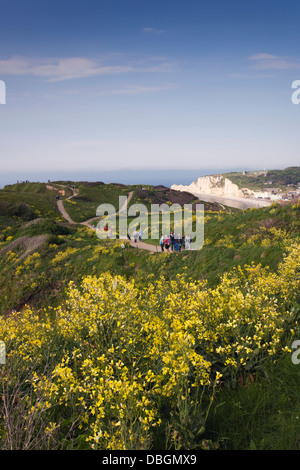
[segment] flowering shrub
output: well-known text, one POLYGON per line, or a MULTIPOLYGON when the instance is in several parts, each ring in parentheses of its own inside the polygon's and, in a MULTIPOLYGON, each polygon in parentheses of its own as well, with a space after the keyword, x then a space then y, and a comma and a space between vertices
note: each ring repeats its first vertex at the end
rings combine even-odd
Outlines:
MULTIPOLYGON (((43 433, 39 441, 51 447, 83 445, 95 449, 149 449, 158 433, 170 436, 170 445, 176 448, 196 447, 202 443, 200 438, 217 386, 233 383, 240 374, 253 373, 289 349, 292 339, 298 332, 296 304, 299 300, 300 274, 300 246, 295 244, 287 247, 287 254, 276 274, 255 265, 238 268, 223 276, 217 288, 208 288, 204 282, 191 282, 182 275, 173 280, 151 278, 145 287, 135 285, 135 281, 106 273, 97 278, 90 276, 84 278, 80 286, 70 282, 66 305, 37 314, 29 310, 0 319, 0 339, 5 342, 7 350, 7 364, 2 378, 3 388, 8 390, 24 376, 18 395, 23 406, 21 423, 16 423, 25 435, 29 423, 37 423, 39 428, 31 431, 31 440, 38 433, 43 433), (38 412, 40 419, 31 417, 38 412)), ((7 416, 8 406, 4 399, 1 412, 5 419, 0 426, 0 438, 7 446, 8 426, 15 425, 16 415, 7 416)))
POLYGON ((64 261, 74 253, 77 251, 76 248, 73 248, 69 247, 63 251, 58 252, 55 257, 51 261, 53 265, 56 265, 64 261))

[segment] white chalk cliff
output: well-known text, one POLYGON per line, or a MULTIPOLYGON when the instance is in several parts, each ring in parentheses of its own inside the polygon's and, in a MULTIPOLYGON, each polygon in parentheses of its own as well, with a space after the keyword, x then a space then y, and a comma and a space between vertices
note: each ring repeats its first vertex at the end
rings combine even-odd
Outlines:
POLYGON ((213 176, 206 176, 200 177, 189 185, 172 185, 170 188, 179 191, 184 191, 189 192, 193 194, 208 194, 220 196, 232 197, 237 198, 254 197, 256 196, 255 192, 247 188, 243 188, 241 189, 229 179, 221 175, 217 175, 213 176))

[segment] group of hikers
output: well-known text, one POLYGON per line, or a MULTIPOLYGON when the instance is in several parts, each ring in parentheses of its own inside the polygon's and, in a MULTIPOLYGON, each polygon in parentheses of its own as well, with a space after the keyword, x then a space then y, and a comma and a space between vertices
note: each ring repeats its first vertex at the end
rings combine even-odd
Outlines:
MULTIPOLYGON (((170 252, 170 250, 173 252, 179 252, 184 249, 188 250, 191 249, 191 239, 189 234, 185 236, 171 232, 169 236, 160 234, 159 244, 163 253, 165 251, 170 252)), ((127 237, 131 242, 132 238, 135 243, 139 241, 142 242, 143 237, 143 233, 142 229, 138 230, 140 231, 134 230, 131 237, 127 232, 127 237)), ((108 233, 108 237, 111 238, 112 236, 112 231, 110 227, 109 229, 108 224, 104 226, 104 231, 108 233)))
MULTIPOLYGON (((162 252, 166 251, 168 252, 172 251, 179 252, 183 249, 191 249, 191 243, 190 234, 185 237, 178 234, 177 235, 171 232, 170 236, 160 234, 160 241, 159 241, 162 252)), ((143 233, 141 229, 138 231, 134 231, 132 235, 134 242, 142 241, 143 233)), ((127 236, 130 241, 131 239, 129 233, 127 236)))
POLYGON ((160 240, 161 251, 172 251, 179 252, 183 249, 190 249, 191 247, 190 243, 191 243, 190 235, 186 235, 185 238, 183 235, 177 234, 177 235, 172 232, 171 232, 170 236, 165 235, 164 237, 161 233, 161 237, 160 240))

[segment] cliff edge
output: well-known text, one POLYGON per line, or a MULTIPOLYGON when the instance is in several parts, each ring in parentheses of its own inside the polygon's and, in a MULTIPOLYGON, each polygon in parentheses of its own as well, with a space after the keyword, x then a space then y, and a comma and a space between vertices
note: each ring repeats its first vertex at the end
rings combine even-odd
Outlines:
POLYGON ((237 198, 250 198, 257 197, 256 192, 247 188, 240 188, 234 183, 229 179, 221 175, 215 175, 213 176, 206 176, 200 177, 189 185, 172 185, 170 188, 179 191, 184 191, 189 192, 195 194, 204 194, 221 196, 237 198))

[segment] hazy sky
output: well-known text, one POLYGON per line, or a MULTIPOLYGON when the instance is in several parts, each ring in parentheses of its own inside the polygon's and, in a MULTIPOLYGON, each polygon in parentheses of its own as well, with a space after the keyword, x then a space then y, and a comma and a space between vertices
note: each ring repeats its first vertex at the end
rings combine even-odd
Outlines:
POLYGON ((168 169, 279 168, 299 164, 299 141, 300 107, 291 103, 292 82, 300 78, 299 20, 300 4, 298 0, 250 0, 184 0, 0 0, 0 79, 6 83, 6 104, 0 106, 0 172, 15 172, 68 171, 82 170, 94 172, 124 168, 157 170, 168 169))

